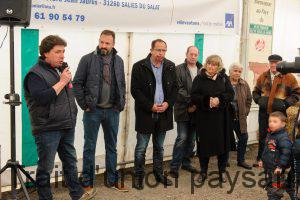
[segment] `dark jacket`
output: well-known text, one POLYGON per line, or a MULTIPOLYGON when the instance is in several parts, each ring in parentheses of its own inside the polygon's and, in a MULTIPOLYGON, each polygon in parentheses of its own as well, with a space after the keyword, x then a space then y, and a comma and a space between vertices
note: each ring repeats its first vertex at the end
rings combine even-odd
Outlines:
MULTIPOLYGON (((174 107, 174 114, 175 120, 176 122, 181 121, 187 121, 191 120, 193 113, 188 113, 187 108, 192 105, 191 100, 191 96, 192 82, 192 78, 186 62, 185 60, 185 62, 181 64, 176 67, 176 72, 178 88, 178 92, 176 101, 174 107)), ((197 62, 196 65, 198 69, 198 73, 202 66, 202 64, 201 63, 197 62)))
POLYGON ((296 104, 300 99, 300 89, 297 81, 292 74, 287 74, 283 75, 281 74, 275 77, 273 83, 271 83, 270 69, 259 76, 255 87, 253 93, 253 99, 259 106, 260 111, 269 113, 269 114, 275 111, 280 111, 285 113, 287 108, 292 105, 296 104))
POLYGON ((59 94, 50 104, 42 105, 37 102, 31 95, 27 87, 27 79, 29 74, 33 73, 39 76, 42 80, 46 82, 49 88, 56 84, 60 79, 59 75, 49 64, 44 61, 40 59, 36 65, 32 67, 25 77, 24 81, 25 97, 27 106, 29 111, 31 123, 31 127, 33 134, 35 134, 46 131, 52 131, 66 129, 74 128, 76 123, 77 109, 72 89, 70 89, 66 86, 59 94))
POLYGON ((239 79, 237 84, 236 87, 236 95, 238 107, 238 116, 240 128, 241 133, 247 133, 247 117, 250 111, 252 101, 252 97, 249 85, 248 84, 245 80, 241 79, 239 79))
POLYGON ((274 132, 268 132, 265 142, 265 147, 262 156, 263 165, 265 169, 269 170, 273 170, 277 167, 284 169, 288 167, 289 167, 290 161, 291 152, 292 144, 284 128, 278 131, 274 132))
POLYGON ((202 68, 200 74, 194 79, 191 93, 192 101, 197 107, 196 114, 196 127, 198 147, 198 153, 200 157, 208 157, 212 156, 219 155, 229 152, 231 147, 230 139, 232 132, 231 120, 230 116, 229 107, 229 103, 233 100, 234 94, 232 86, 228 77, 225 73, 225 69, 219 72, 216 80, 209 79, 206 73, 206 69, 202 68), (216 108, 209 108, 210 97, 218 97, 220 102, 219 106, 216 108))
POLYGON ((175 67, 174 63, 169 60, 165 59, 163 61, 162 82, 163 86, 164 98, 164 102, 168 102, 169 106, 165 112, 159 114, 159 120, 156 128, 155 123, 152 117, 152 108, 154 104, 154 98, 155 94, 156 82, 154 74, 151 66, 150 55, 146 58, 137 62, 133 65, 131 77, 131 93, 135 101, 135 131, 142 133, 150 133, 166 131, 173 129, 173 106, 176 99, 177 91, 177 85, 176 78, 175 67))
MULTIPOLYGON (((80 61, 75 75, 73 81, 74 91, 77 102, 81 108, 81 109, 85 110, 88 108, 95 110, 98 99, 101 94, 102 84, 102 80, 103 80, 101 71, 102 65, 102 61, 101 56, 97 52, 97 48, 96 50, 82 57, 80 61)), ((117 50, 113 49, 112 65, 113 65, 114 72, 117 85, 116 90, 116 95, 113 107, 121 112, 124 109, 125 101, 125 83, 124 64, 122 58, 117 55, 117 50)))

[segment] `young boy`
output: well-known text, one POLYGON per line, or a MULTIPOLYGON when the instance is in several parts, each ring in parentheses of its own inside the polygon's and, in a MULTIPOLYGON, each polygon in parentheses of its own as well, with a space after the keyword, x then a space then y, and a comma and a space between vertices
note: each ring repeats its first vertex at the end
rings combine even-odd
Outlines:
POLYGON ((269 131, 266 138, 265 142, 265 146, 262 157, 262 162, 259 162, 259 165, 264 167, 266 175, 266 181, 267 183, 266 187, 268 198, 270 200, 274 200, 281 199, 283 196, 284 190, 283 186, 284 174, 285 169, 289 167, 290 162, 291 150, 292 144, 285 130, 286 121, 286 117, 283 113, 279 112, 272 112, 269 117, 269 131))

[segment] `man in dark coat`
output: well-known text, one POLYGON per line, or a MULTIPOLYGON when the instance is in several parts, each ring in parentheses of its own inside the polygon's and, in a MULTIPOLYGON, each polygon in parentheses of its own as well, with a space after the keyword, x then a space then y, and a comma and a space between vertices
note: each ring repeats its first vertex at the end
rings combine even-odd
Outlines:
MULTIPOLYGON (((282 61, 282 57, 278 55, 274 54, 268 57, 270 69, 260 75, 258 79, 255 87, 252 94, 254 102, 259 105, 259 113, 258 117, 259 127, 259 145, 257 157, 258 162, 261 160, 262 154, 264 148, 265 140, 267 134, 269 114, 273 112, 278 111, 285 113, 287 108, 297 103, 300 99, 300 88, 296 79, 293 74, 282 74, 276 71, 276 66, 278 62, 282 61)), ((253 166, 257 167, 258 165, 256 162, 253 166)))
POLYGON ((106 186, 122 192, 128 192, 127 188, 118 183, 119 177, 117 169, 117 141, 119 125, 119 120, 120 112, 124 109, 125 101, 125 83, 124 64, 122 58, 117 55, 117 51, 114 47, 115 43, 115 33, 110 30, 105 30, 101 32, 98 45, 94 51, 83 56, 80 61, 73 81, 75 96, 78 104, 84 112, 83 116, 84 134, 83 166, 82 177, 82 184, 86 191, 96 192, 94 187, 95 169, 95 153, 99 129, 101 124, 103 129, 106 155, 105 158, 105 164, 107 175, 106 180, 106 186))
POLYGON ((164 149, 163 147, 166 131, 173 129, 173 107, 177 94, 177 88, 175 68, 174 63, 165 58, 165 54, 167 50, 167 45, 163 40, 159 39, 152 41, 150 53, 146 58, 134 64, 133 66, 131 78, 131 93, 135 101, 135 108, 136 122, 135 129, 137 132, 137 143, 135 149, 135 159, 134 163, 135 167, 135 183, 134 187, 138 189, 143 189, 143 181, 145 174, 144 168, 145 164, 145 155, 149 140, 152 134, 153 150, 153 170, 156 180, 157 181, 166 185, 172 185, 172 181, 163 176, 163 155, 164 149))
POLYGON ((197 75, 203 65, 197 61, 199 56, 199 49, 195 46, 189 46, 186 53, 186 58, 185 62, 176 67, 176 71, 178 88, 178 93, 176 102, 174 106, 174 116, 177 123, 177 137, 174 146, 172 160, 170 163, 170 175, 175 178, 179 177, 178 171, 180 167, 183 169, 193 173, 200 173, 197 169, 191 165, 191 161, 190 158, 193 153, 193 150, 195 146, 195 142, 196 134, 195 125, 193 122, 196 106, 192 104, 190 95, 192 87, 192 82, 197 75))

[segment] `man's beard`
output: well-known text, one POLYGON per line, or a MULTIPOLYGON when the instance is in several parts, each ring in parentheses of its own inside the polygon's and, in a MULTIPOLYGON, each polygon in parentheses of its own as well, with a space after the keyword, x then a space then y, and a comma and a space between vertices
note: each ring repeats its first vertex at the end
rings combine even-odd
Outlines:
POLYGON ((109 51, 107 49, 103 48, 100 49, 100 54, 103 56, 108 55, 109 51))

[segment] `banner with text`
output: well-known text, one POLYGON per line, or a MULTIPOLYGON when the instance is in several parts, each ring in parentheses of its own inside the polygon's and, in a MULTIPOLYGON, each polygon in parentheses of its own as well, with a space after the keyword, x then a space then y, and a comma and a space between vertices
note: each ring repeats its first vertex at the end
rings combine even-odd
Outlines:
POLYGON ((99 29, 108 28, 120 32, 162 32, 173 33, 171 32, 186 33, 225 34, 237 34, 239 25, 239 0, 201 0, 203 1, 195 0, 184 1, 180 0, 32 0, 32 12, 30 28, 56 28, 60 26, 66 28, 99 29))
POLYGON ((251 86, 255 85, 258 76, 269 68, 268 63, 268 57, 272 52, 273 25, 274 19, 275 0, 249 0, 249 14, 248 33, 249 33, 247 54, 248 56, 247 61, 249 69, 254 73, 249 73, 247 78, 251 86))

